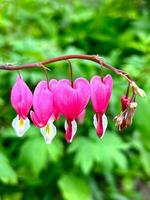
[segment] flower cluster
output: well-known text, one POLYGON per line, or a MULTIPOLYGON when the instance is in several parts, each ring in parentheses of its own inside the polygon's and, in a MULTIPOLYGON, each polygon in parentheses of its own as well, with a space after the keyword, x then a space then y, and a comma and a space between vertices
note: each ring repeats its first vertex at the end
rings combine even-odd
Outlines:
POLYGON ((65 138, 68 143, 72 141, 77 130, 77 125, 76 120, 78 119, 82 123, 85 114, 85 110, 90 98, 92 103, 93 109, 95 113, 93 120, 94 125, 98 136, 101 137, 104 135, 107 125, 107 118, 105 114, 110 100, 113 85, 113 81, 111 75, 107 75, 107 76, 103 78, 98 76, 94 76, 89 83, 89 81, 83 78, 78 78, 72 83, 68 80, 65 79, 57 81, 58 80, 53 79, 49 81, 43 81, 39 82, 35 89, 33 94, 27 85, 24 81, 21 75, 18 75, 15 83, 11 91, 11 103, 17 114, 17 117, 13 120, 12 125, 16 132, 19 137, 23 136, 30 126, 30 122, 28 118, 28 114, 30 113, 30 117, 35 126, 39 128, 46 142, 46 143, 50 143, 56 134, 56 128, 54 124, 54 121, 59 119, 61 114, 66 118, 65 125, 65 138))
POLYGON ((115 124, 118 128, 121 132, 122 131, 127 128, 131 126, 132 122, 135 112, 135 111, 137 107, 137 103, 136 103, 134 98, 130 98, 127 96, 122 96, 121 101, 121 106, 122 106, 121 110, 121 114, 118 115, 114 118, 115 124))

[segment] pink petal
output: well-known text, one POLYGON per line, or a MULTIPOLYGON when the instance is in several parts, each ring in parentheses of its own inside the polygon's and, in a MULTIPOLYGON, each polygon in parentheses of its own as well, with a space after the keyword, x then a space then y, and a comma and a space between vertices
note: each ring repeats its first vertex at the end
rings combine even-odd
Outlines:
POLYGON ((90 96, 90 88, 89 83, 86 79, 82 78, 78 78, 74 83, 73 85, 73 89, 71 86, 70 81, 66 80, 63 80, 59 81, 57 86, 55 90, 54 91, 54 98, 55 102, 59 109, 62 114, 68 119, 72 121, 73 119, 77 118, 80 113, 84 110, 88 103, 90 96))
POLYGON ((111 75, 107 75, 107 76, 102 79, 102 78, 98 76, 94 76, 91 80, 90 84, 91 86, 91 99, 94 111, 97 113, 105 113, 109 103, 112 91, 113 81, 111 75))
MULTIPOLYGON (((54 100, 53 102, 53 116, 55 120, 58 120, 60 117, 60 112, 54 100)), ((55 79, 51 79, 49 83, 49 84, 50 89, 53 93, 55 89, 58 83, 59 82, 55 79)))
POLYGON ((46 124, 40 121, 35 113, 36 112, 31 111, 30 114, 30 116, 35 126, 39 127, 40 128, 44 127, 45 125, 46 124))
POLYGON ((40 82, 39 82, 35 89, 33 97, 33 105, 34 111, 39 120, 39 127, 40 126, 41 126, 40 124, 44 124, 46 125, 49 119, 52 114, 53 110, 53 96, 52 92, 48 89, 48 86, 46 81, 42 81, 40 82))
POLYGON ((24 120, 27 116, 32 105, 32 93, 29 88, 23 80, 23 78, 19 75, 18 75, 15 83, 13 87, 12 86, 11 95, 11 103, 13 107, 19 116, 20 117, 24 118, 24 120))
POLYGON ((58 81, 55 79, 51 79, 49 82, 49 86, 51 91, 53 92, 57 85, 58 81))

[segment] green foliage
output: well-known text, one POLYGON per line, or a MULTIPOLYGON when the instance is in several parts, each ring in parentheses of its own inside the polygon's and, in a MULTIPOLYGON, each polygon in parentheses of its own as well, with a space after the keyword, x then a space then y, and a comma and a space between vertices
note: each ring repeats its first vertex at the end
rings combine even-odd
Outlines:
MULTIPOLYGON (((97 138, 92 122, 93 111, 89 104, 84 124, 78 127, 78 132, 72 144, 66 144, 63 139, 64 133, 64 122, 63 117, 56 123, 57 127, 57 135, 51 145, 46 145, 38 129, 32 126, 23 138, 17 138, 11 126, 11 121, 15 117, 15 113, 10 104, 10 93, 11 87, 15 80, 17 72, 1 71, 0 76, 0 189, 0 199, 9 200, 19 200, 23 199, 28 200, 44 200, 48 199, 55 200, 74 200, 78 199, 85 200, 91 199, 98 200, 150 200, 149 186, 150 170, 150 134, 149 118, 150 114, 149 97, 145 100, 137 98, 138 106, 133 123, 132 127, 124 132, 119 134, 113 123, 113 117, 120 112, 120 98, 125 92, 127 86, 125 81, 119 77, 113 74, 114 84, 113 93, 107 114, 109 122, 109 126, 103 139, 97 138)), ((99 54, 107 62, 130 73, 139 86, 146 90, 149 96, 150 86, 150 72, 149 68, 150 58, 150 28, 149 24, 150 14, 150 2, 147 0, 127 1, 121 0, 104 0, 71 1, 59 0, 54 1, 44 0, 23 0, 25 1, 13 0, 8 1, 0 0, 0 63, 5 63, 20 64, 34 62, 64 54, 99 54)), ((73 70, 73 78, 82 76, 90 80, 93 75, 100 74, 99 66, 89 61, 72 60, 73 70)), ((25 80, 33 91, 38 81, 45 79, 43 71, 39 69, 29 69, 21 72, 25 80)), ((47 66, 51 69, 48 73, 49 78, 68 78, 68 64, 66 61, 47 66)), ((104 74, 111 73, 110 71, 104 69, 104 74)))
POLYGON ((9 162, 6 156, 2 153, 0 153, 0 180, 5 183, 10 184, 16 184, 17 182, 17 175, 9 163, 9 162))
POLYGON ((81 178, 77 178, 77 177, 73 175, 67 174, 68 175, 63 175, 59 180, 58 184, 62 192, 63 196, 65 200, 70 200, 70 199, 74 200, 78 200, 79 198, 83 200, 90 200, 91 198, 90 190, 87 183, 81 178))
POLYGON ((98 140, 98 139, 95 135, 95 131, 92 130, 90 133, 92 137, 88 138, 82 137, 78 137, 71 145, 68 150, 69 153, 75 152, 76 153, 74 161, 76 165, 81 167, 82 171, 86 174, 88 174, 96 162, 98 166, 102 167, 105 172, 109 171, 116 165, 123 170, 127 169, 127 161, 125 156, 122 151, 123 150, 127 150, 127 146, 118 136, 111 132, 107 132, 107 134, 102 140, 98 140))
POLYGON ((26 163, 28 166, 30 171, 30 168, 33 172, 33 173, 37 174, 44 168, 46 161, 47 157, 45 145, 41 138, 33 138, 31 139, 26 141, 22 146, 20 152, 21 161, 26 163))
POLYGON ((37 131, 37 128, 32 127, 29 132, 31 132, 31 137, 26 140, 21 147, 20 152, 20 163, 25 162, 24 167, 25 165, 30 172, 31 169, 31 171, 34 175, 38 175, 46 166, 48 160, 50 160, 53 162, 58 162, 60 158, 63 154, 63 146, 60 140, 57 138, 54 139, 52 144, 50 145, 46 145, 40 133, 36 137, 35 134, 40 131, 37 131))

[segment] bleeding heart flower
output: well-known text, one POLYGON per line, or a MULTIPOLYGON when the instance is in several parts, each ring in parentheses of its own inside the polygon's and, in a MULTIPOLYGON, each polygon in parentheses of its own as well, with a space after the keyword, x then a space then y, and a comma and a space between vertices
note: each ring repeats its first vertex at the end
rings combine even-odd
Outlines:
MULTIPOLYGON (((55 101, 53 101, 53 116, 54 120, 58 120, 60 117, 60 112, 56 104, 55 105, 55 101)), ((55 79, 51 79, 49 83, 49 87, 53 94, 55 87, 56 89, 56 87, 58 83, 59 82, 55 79)))
POLYGON ((28 118, 27 117, 28 114, 32 105, 32 93, 29 88, 23 80, 22 76, 20 75, 18 75, 15 83, 13 87, 12 86, 11 95, 11 103, 17 114, 17 117, 13 120, 12 125, 16 132, 19 137, 23 136, 25 132, 29 129, 30 125, 30 122, 28 118))
POLYGON ((94 125, 96 129, 97 133, 98 136, 101 137, 104 135, 107 125, 107 118, 105 114, 106 111, 109 103, 112 91, 113 81, 111 75, 107 75, 106 77, 102 78, 98 76, 94 76, 91 80, 90 84, 91 86, 91 99, 93 108, 96 114, 95 116, 94 114, 94 125))
POLYGON ((35 125, 36 126, 40 128, 41 132, 44 137, 45 140, 49 145, 56 134, 56 129, 54 125, 53 124, 54 119, 52 118, 51 117, 53 113, 53 94, 50 89, 48 84, 46 81, 42 81, 40 82, 39 82, 35 89, 33 97, 33 107, 34 111, 31 111, 30 114, 32 120, 35 125))
POLYGON ((71 142, 77 130, 77 125, 75 121, 75 120, 86 107, 88 103, 90 96, 90 87, 89 83, 86 79, 82 78, 77 78, 71 87, 71 82, 68 80, 60 80, 57 85, 54 91, 54 101, 62 115, 63 115, 66 117, 65 128, 66 132, 65 137, 67 141, 67 142, 71 142))

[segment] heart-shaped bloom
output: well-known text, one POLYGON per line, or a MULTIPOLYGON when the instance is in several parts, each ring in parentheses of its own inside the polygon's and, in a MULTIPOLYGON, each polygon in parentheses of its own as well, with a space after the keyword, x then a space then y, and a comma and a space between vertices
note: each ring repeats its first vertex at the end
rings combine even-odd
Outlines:
MULTIPOLYGON (((54 99, 53 101, 53 111, 52 118, 53 116, 54 120, 58 120, 60 117, 60 113, 58 108, 57 105, 56 106, 54 99)), ((55 79, 51 79, 49 82, 49 87, 52 93, 54 92, 54 90, 56 87, 58 83, 59 82, 55 79)))
POLYGON ((21 75, 18 75, 15 83, 13 87, 12 86, 11 95, 11 103, 17 114, 17 117, 13 120, 12 125, 16 132, 19 137, 23 136, 25 132, 29 129, 30 125, 30 122, 28 118, 27 117, 28 114, 32 105, 32 93, 29 88, 24 81, 21 75))
POLYGON ((52 116, 53 112, 53 94, 50 89, 49 86, 49 85, 46 81, 42 81, 40 82, 39 82, 35 89, 33 97, 33 107, 34 111, 31 111, 30 114, 32 120, 35 125, 36 126, 40 128, 42 135, 43 135, 46 142, 47 143, 51 143, 52 140, 56 134, 56 129, 54 125, 53 124, 54 119, 52 118, 53 119, 49 118, 52 116))
POLYGON ((107 75, 106 77, 102 78, 98 76, 94 76, 91 80, 90 84, 91 88, 91 99, 93 108, 96 114, 94 116, 94 125, 96 129, 97 133, 98 136, 101 137, 104 135, 107 125, 107 118, 105 114, 106 111, 109 103, 112 92, 113 81, 111 75, 107 75))
POLYGON ((79 78, 74 81, 73 86, 72 86, 70 81, 68 80, 60 80, 57 85, 54 91, 54 101, 60 112, 60 113, 66 117, 65 128, 66 132, 65 137, 67 141, 67 142, 71 142, 77 130, 77 125, 75 121, 75 120, 86 107, 88 103, 90 96, 90 87, 89 83, 86 79, 82 78, 79 78))

